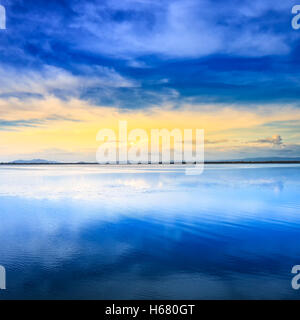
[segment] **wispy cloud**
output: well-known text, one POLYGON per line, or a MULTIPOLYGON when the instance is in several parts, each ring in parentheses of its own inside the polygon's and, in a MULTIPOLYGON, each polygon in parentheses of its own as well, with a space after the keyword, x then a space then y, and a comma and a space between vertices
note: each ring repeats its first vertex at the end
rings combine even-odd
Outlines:
POLYGON ((38 70, 33 70, 26 68, 16 68, 0 66, 0 96, 17 96, 26 94, 29 96, 34 95, 47 96, 52 95, 72 97, 79 96, 84 92, 90 88, 97 88, 101 89, 108 88, 125 88, 139 86, 136 82, 123 77, 112 68, 102 67, 97 67, 92 70, 88 67, 85 68, 85 75, 79 74, 75 75, 63 69, 47 65, 38 70))
POLYGON ((73 119, 55 115, 51 115, 45 118, 36 119, 20 120, 10 120, 12 121, 0 119, 0 131, 14 131, 19 130, 23 128, 33 128, 39 126, 45 125, 52 121, 61 121, 80 122, 80 120, 78 119, 73 119))
POLYGON ((259 139, 258 142, 261 143, 271 143, 271 144, 279 146, 283 144, 283 143, 282 139, 280 135, 273 135, 275 136, 263 139, 259 139))
POLYGON ((107 54, 123 56, 137 56, 154 53, 174 57, 197 57, 215 53, 233 53, 238 55, 259 56, 274 54, 286 54, 290 49, 290 42, 293 38, 288 34, 278 31, 278 27, 290 12, 293 1, 288 0, 284 2, 278 0, 261 2, 256 0, 250 2, 231 0, 226 2, 205 0, 169 1, 142 1, 138 0, 128 1, 114 1, 93 2, 89 1, 75 4, 73 8, 77 14, 72 24, 72 28, 82 29, 88 32, 85 40, 78 43, 80 48, 88 49, 89 43, 93 42, 92 50, 107 54), (281 19, 278 12, 287 12, 281 19))
POLYGON ((281 136, 279 135, 273 135, 272 137, 268 137, 263 139, 259 139, 252 141, 250 141, 250 143, 267 144, 275 146, 282 146, 283 144, 283 140, 281 136))

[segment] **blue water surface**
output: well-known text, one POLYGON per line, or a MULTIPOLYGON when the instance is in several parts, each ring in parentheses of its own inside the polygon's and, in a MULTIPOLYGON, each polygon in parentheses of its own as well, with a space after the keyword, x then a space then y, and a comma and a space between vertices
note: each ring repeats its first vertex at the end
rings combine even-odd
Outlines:
POLYGON ((300 165, 231 165, 207 165, 202 175, 186 176, 184 166, 41 166, 0 166, 0 264, 7 269, 7 290, 0 290, 0 299, 261 299, 300 299, 300 291, 292 288, 292 267, 300 264, 300 165))

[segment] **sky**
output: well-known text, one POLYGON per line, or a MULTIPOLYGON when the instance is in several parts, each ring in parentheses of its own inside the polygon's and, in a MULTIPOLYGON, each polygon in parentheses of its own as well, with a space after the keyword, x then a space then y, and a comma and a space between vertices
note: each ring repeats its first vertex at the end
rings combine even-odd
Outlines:
POLYGON ((61 161, 95 161, 97 147, 96 134, 103 128, 117 128, 119 120, 127 120, 129 129, 140 128, 147 130, 159 128, 205 129, 205 158, 209 160, 237 159, 259 157, 300 157, 300 31, 292 28, 292 8, 298 2, 287 0, 226 0, 84 0, 0 0, 6 11, 6 30, 0 30, 0 162, 36 158, 61 161))

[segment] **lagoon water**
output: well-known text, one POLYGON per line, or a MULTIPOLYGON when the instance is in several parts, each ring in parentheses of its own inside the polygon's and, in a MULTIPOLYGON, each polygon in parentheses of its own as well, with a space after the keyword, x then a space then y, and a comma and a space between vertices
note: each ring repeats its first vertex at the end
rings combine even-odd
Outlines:
POLYGON ((0 264, 7 269, 7 290, 0 290, 0 299, 239 299, 300 299, 300 290, 293 290, 291 285, 293 265, 300 265, 300 165, 231 165, 207 165, 203 174, 199 176, 185 176, 184 166, 30 166, 0 166, 0 264))

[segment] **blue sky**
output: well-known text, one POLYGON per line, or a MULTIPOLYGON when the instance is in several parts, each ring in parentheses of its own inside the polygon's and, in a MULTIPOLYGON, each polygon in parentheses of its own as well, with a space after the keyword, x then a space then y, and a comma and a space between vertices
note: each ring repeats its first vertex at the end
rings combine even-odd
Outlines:
POLYGON ((30 106, 51 97, 67 105, 73 98, 95 107, 113 108, 122 111, 148 112, 154 108, 180 109, 188 106, 198 112, 212 106, 212 111, 230 107, 234 110, 245 110, 259 114, 266 114, 287 108, 291 116, 280 123, 280 116, 260 125, 270 127, 269 135, 250 139, 265 141, 276 135, 286 134, 287 143, 294 146, 294 156, 299 156, 297 128, 300 123, 298 116, 299 103, 300 73, 299 43, 300 31, 293 30, 291 26, 293 1, 265 0, 240 1, 200 0, 171 1, 163 0, 115 0, 105 1, 87 0, 83 1, 73 0, 0 0, 7 10, 7 30, 0 32, 0 95, 2 110, 0 114, 0 132, 38 126, 60 120, 74 122, 82 120, 73 116, 71 111, 56 115, 50 112, 30 116, 30 106), (17 112, 15 117, 6 115, 7 110, 17 112), (23 116, 19 102, 23 102, 23 116), (296 118, 292 118, 295 109, 296 118))

